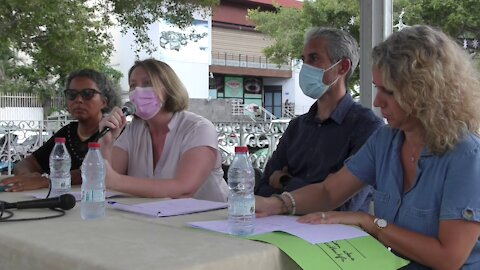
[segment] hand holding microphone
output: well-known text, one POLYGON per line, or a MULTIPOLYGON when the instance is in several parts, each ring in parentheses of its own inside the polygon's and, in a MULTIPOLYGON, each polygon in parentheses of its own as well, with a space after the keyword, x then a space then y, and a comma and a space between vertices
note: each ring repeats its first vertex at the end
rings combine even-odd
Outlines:
MULTIPOLYGON (((132 102, 128 101, 123 106, 120 113, 117 108, 117 110, 114 109, 111 114, 101 121, 104 121, 102 122, 120 123, 119 127, 123 127, 126 122, 125 121, 124 117, 127 116, 135 114, 136 110, 135 106, 132 102)), ((109 127, 104 127, 97 137, 96 140, 97 141, 112 129, 109 127)))

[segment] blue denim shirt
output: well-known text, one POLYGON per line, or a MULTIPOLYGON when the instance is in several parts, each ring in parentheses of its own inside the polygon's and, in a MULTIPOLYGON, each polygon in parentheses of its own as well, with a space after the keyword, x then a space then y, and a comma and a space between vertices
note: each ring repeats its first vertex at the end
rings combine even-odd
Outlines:
MULTIPOLYGON (((280 193, 284 191, 291 191, 313 183, 322 182, 328 175, 337 171, 343 166, 345 160, 357 151, 366 141, 371 134, 378 128, 383 125, 383 121, 370 110, 353 101, 351 95, 347 92, 329 118, 322 122, 316 117, 317 111, 317 103, 313 104, 307 113, 292 120, 281 138, 275 151, 267 164, 257 192, 260 196, 270 196, 275 193, 280 193), (288 171, 293 177, 284 190, 275 189, 269 185, 269 178, 274 171, 281 170, 284 166, 288 166, 288 171)), ((371 197, 371 188, 366 189, 344 205, 341 210, 355 211, 359 210, 367 211, 371 197)))
MULTIPOLYGON (((437 237, 441 220, 461 219, 480 222, 480 138, 470 133, 453 149, 441 155, 433 155, 424 148, 417 163, 416 180, 412 188, 404 194, 403 185, 403 169, 400 156, 402 145, 404 141, 404 132, 385 126, 372 135, 364 146, 353 157, 346 161, 347 168, 359 179, 375 187, 374 199, 375 215, 403 228, 432 237, 437 237)), ((480 241, 478 241, 462 269, 480 269, 480 241)), ((405 269, 426 269, 417 264, 413 263, 405 269)))

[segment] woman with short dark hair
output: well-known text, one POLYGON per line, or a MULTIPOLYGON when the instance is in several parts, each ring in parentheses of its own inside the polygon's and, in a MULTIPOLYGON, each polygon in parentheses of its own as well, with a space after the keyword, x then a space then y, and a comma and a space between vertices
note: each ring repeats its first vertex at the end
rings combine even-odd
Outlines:
POLYGON ((57 132, 45 143, 30 155, 17 163, 14 168, 14 172, 15 176, 0 182, 0 185, 12 185, 4 191, 22 191, 49 187, 49 180, 47 175, 50 171, 49 164, 49 156, 55 144, 54 141, 55 137, 66 137, 66 146, 71 157, 71 177, 73 185, 78 185, 82 183, 80 171, 80 167, 88 150, 88 143, 96 140, 99 128, 99 123, 102 118, 104 113, 110 112, 113 107, 119 105, 120 100, 117 90, 113 87, 111 82, 104 74, 92 69, 83 69, 71 73, 67 79, 66 88, 64 92, 69 113, 76 120, 63 127, 57 132))

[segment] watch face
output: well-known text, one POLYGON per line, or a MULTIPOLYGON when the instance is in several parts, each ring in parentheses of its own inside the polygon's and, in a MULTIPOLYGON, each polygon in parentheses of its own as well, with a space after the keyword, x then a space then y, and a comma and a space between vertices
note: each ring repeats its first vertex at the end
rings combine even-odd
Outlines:
POLYGON ((378 227, 383 228, 385 228, 387 225, 387 221, 383 219, 378 219, 376 223, 378 227))

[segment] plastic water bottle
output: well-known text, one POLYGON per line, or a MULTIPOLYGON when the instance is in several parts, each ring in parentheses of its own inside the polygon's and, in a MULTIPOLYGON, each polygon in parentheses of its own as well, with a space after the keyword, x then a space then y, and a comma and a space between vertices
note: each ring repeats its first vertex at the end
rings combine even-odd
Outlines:
POLYGON ((255 212, 255 207, 254 184, 255 186, 254 169, 248 157, 248 148, 241 146, 239 147, 235 147, 235 157, 228 171, 228 183, 229 187, 228 206, 228 218, 231 234, 242 236, 252 234, 254 230, 255 212))
POLYGON ((101 218, 105 216, 105 179, 106 173, 105 162, 99 149, 101 144, 94 142, 90 142, 88 145, 89 149, 85 157, 81 167, 82 182, 81 189, 81 215, 82 219, 87 220, 101 218))
POLYGON ((50 174, 51 186, 51 197, 55 197, 64 194, 69 193, 71 189, 71 177, 70 173, 71 165, 71 158, 65 145, 66 139, 63 137, 55 137, 55 145, 50 154, 49 159, 50 174))

